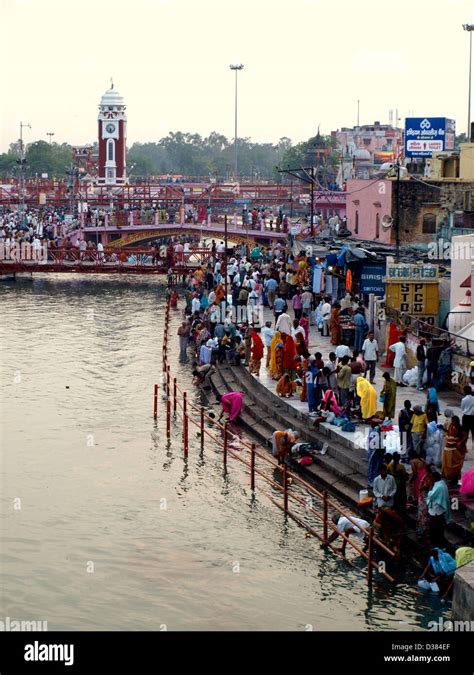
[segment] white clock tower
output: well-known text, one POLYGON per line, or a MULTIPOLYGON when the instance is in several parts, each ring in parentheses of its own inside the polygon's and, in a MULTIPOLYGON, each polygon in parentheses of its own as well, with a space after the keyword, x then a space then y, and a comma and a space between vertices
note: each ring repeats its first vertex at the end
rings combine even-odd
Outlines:
POLYGON ((104 185, 122 185, 126 183, 126 128, 127 120, 125 112, 126 108, 123 97, 114 88, 113 81, 109 90, 105 92, 100 101, 98 120, 99 148, 99 174, 98 183, 104 185))

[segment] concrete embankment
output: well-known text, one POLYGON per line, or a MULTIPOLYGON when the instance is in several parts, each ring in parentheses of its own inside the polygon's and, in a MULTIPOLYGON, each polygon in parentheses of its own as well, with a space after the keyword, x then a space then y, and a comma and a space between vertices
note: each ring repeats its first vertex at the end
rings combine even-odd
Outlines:
POLYGON ((474 621, 474 560, 456 571, 452 606, 453 620, 470 621, 474 621))

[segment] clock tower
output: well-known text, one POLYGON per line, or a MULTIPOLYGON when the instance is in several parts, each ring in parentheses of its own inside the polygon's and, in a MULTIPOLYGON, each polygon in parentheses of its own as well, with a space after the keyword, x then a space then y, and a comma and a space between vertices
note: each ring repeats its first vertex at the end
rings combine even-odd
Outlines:
POLYGON ((99 106, 98 124, 99 144, 99 171, 98 184, 104 185, 122 185, 126 183, 126 126, 127 120, 125 112, 126 108, 123 97, 114 88, 113 81, 111 87, 102 97, 99 106))

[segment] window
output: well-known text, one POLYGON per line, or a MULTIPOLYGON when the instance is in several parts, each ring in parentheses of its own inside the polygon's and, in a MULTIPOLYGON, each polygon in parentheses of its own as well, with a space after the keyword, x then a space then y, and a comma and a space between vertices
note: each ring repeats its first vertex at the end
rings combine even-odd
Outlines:
POLYGON ((378 239, 380 238, 380 216, 378 212, 376 214, 376 227, 375 238, 378 239))
POLYGON ((431 234, 436 233, 436 215, 431 213, 426 213, 423 217, 422 232, 426 234, 431 234))
POLYGON ((356 210, 355 217, 355 228, 354 233, 357 234, 358 234, 359 230, 359 214, 358 210, 356 210))
POLYGON ((114 161, 114 141, 111 139, 109 139, 108 144, 108 160, 110 161, 114 161))

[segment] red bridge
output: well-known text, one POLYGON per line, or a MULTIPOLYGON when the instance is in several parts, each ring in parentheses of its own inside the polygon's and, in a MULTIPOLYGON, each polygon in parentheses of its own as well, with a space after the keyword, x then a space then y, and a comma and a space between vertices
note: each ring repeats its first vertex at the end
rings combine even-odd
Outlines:
POLYGON ((150 248, 126 248, 114 249, 106 246, 103 252, 94 250, 82 252, 75 248, 56 248, 48 249, 44 248, 36 250, 30 250, 28 256, 22 255, 23 251, 3 251, 0 261, 0 275, 10 275, 20 273, 32 273, 36 272, 47 273, 108 273, 181 275, 207 264, 212 253, 209 249, 201 248, 195 248, 183 253, 171 253, 167 252, 162 257, 159 250, 150 248))

